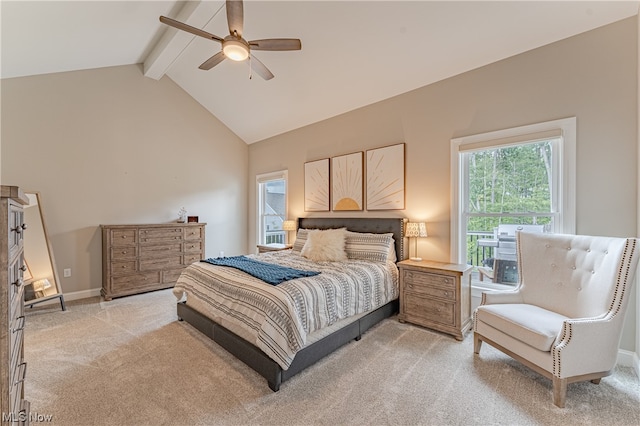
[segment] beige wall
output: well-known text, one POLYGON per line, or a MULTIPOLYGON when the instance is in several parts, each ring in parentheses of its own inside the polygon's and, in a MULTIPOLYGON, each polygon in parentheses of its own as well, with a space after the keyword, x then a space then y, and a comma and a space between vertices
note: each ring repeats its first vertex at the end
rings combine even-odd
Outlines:
POLYGON ((25 189, 40 191, 64 293, 81 292, 101 288, 101 243, 100 224, 159 223, 174 221, 183 205, 190 215, 198 215, 201 222, 207 222, 206 252, 208 256, 215 256, 222 250, 230 254, 245 252, 246 233, 248 148, 246 144, 168 78, 157 81, 143 77, 139 65, 125 66, 2 80, 2 130, 2 183, 18 185, 25 189), (63 268, 72 268, 71 278, 62 278, 63 268))
MULTIPOLYGON (((450 139, 458 137, 573 116, 577 117, 577 233, 617 236, 635 236, 637 224, 637 54, 637 19, 633 17, 460 75, 363 108, 251 145, 249 151, 249 212, 255 212, 255 185, 252 180, 256 174, 283 169, 289 169, 289 217, 310 216, 303 211, 303 166, 304 162, 402 142, 406 142, 406 210, 385 212, 384 216, 403 216, 427 221, 429 237, 420 241, 420 256, 448 262, 450 254, 450 139)), ((633 351, 636 318, 633 303, 623 338, 623 348, 633 351)), ((255 217, 250 213, 248 240, 250 248, 255 242, 255 217)), ((340 216, 383 215, 378 213, 359 212, 340 216)))

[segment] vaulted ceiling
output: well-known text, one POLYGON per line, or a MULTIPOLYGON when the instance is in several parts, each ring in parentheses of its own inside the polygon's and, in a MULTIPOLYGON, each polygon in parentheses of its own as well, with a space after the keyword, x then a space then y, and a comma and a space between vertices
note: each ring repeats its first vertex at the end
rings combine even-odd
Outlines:
POLYGON ((496 1, 246 1, 244 5, 244 37, 249 40, 281 37, 302 39, 302 50, 286 52, 253 51, 254 55, 273 72, 276 78, 266 81, 254 74, 251 79, 249 64, 225 61, 208 71, 198 69, 199 65, 221 49, 219 43, 176 30, 158 22, 162 14, 222 37, 228 34, 225 1, 1 1, 1 78, 9 78, 141 63, 146 77, 157 79, 168 76, 246 142, 253 143, 429 84, 528 50, 638 14, 639 1, 496 1))

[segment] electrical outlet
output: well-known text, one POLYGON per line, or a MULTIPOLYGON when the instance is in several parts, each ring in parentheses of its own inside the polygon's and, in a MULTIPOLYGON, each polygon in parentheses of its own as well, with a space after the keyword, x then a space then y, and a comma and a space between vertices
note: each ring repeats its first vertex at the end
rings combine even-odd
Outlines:
POLYGON ((69 268, 67 268, 63 270, 63 275, 66 279, 66 277, 71 277, 71 269, 69 268))

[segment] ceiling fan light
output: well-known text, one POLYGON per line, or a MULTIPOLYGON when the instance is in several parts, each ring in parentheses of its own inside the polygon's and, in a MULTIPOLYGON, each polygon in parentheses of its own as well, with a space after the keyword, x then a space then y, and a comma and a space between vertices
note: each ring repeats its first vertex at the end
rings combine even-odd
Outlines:
POLYGON ((246 59, 249 55, 249 51, 247 47, 241 42, 236 40, 225 40, 222 49, 226 57, 232 60, 237 61, 242 61, 246 59))

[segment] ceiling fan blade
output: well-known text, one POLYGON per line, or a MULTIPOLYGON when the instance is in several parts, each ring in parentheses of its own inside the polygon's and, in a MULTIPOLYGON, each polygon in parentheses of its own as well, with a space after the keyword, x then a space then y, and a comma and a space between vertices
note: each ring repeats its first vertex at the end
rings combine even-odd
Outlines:
POLYGON ((265 80, 271 80, 274 76, 268 68, 260 61, 253 55, 250 55, 251 60, 250 65, 253 70, 265 80))
POLYGON ((173 27, 207 39, 214 40, 220 42, 224 40, 217 36, 200 29, 164 16, 160 16, 160 22, 173 27))
POLYGON ((250 46, 252 50, 280 51, 297 50, 302 50, 301 42, 299 39, 277 38, 272 39, 266 39, 249 41, 250 46))
POLYGON ((207 60, 199 66, 199 69, 204 70, 209 70, 221 62, 226 58, 223 52, 221 51, 220 51, 207 60))
POLYGON ((243 27, 243 0, 227 0, 226 2, 227 22, 228 20, 229 33, 238 37, 242 37, 243 27))

